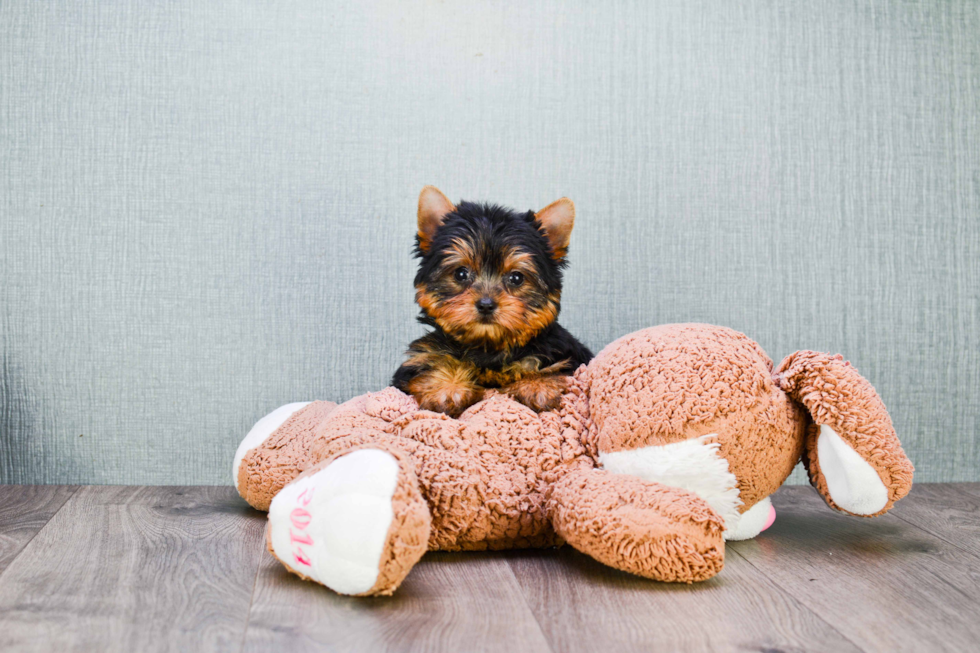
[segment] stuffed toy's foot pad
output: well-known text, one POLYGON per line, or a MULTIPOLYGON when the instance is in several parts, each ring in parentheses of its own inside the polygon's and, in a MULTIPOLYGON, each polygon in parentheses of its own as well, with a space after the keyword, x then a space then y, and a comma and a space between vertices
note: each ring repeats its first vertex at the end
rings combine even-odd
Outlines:
POLYGON ((740 541, 752 539, 771 526, 775 520, 775 511, 770 498, 766 497, 754 505, 742 515, 733 529, 725 531, 724 538, 728 541, 740 541))
POLYGON ((398 485, 400 470, 398 462, 389 452, 375 449, 360 449, 336 459, 315 473, 299 477, 276 495, 270 505, 268 538, 271 551, 290 571, 319 582, 341 594, 363 594, 375 589, 394 516, 392 499, 398 485))

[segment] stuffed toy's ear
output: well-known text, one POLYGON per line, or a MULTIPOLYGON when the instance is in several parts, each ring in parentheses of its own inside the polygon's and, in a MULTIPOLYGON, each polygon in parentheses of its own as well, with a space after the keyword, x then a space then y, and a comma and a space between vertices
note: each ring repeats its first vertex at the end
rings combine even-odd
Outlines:
POLYGON ((808 428, 804 446, 803 459, 813 485, 832 508, 858 516, 875 516, 883 513, 908 493, 912 483, 913 465, 903 451, 884 405, 872 385, 841 357, 809 351, 800 351, 788 356, 779 367, 775 380, 780 387, 809 411, 813 421, 808 428))
POLYGON ((543 232, 551 245, 555 259, 563 259, 566 255, 573 226, 574 226, 575 208, 571 200, 563 197, 547 206, 536 213, 535 217, 540 224, 543 232))
POLYGON ((448 214, 457 209, 442 192, 433 186, 426 185, 422 190, 419 197, 418 210, 418 228, 419 248, 423 253, 428 251, 436 232, 448 214))

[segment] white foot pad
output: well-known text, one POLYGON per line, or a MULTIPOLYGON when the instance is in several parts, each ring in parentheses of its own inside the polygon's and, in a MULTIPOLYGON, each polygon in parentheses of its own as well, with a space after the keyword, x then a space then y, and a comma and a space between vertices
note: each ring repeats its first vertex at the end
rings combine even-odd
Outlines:
POLYGON ((767 496, 741 515, 734 527, 724 532, 724 540, 729 541, 739 541, 752 539, 771 526, 775 518, 775 511, 770 500, 767 496))
POLYGON ((377 580, 380 562, 393 514, 391 502, 397 484, 399 469, 395 458, 385 451, 369 449, 356 451, 338 459, 319 472, 291 483, 274 497, 269 512, 272 546, 276 556, 290 568, 342 594, 358 594, 370 590, 377 580))
POLYGON ((234 487, 238 489, 238 473, 243 458, 253 449, 259 446, 291 416, 311 402, 297 402, 282 406, 260 419, 252 428, 240 444, 236 452, 233 464, 233 475, 234 487))

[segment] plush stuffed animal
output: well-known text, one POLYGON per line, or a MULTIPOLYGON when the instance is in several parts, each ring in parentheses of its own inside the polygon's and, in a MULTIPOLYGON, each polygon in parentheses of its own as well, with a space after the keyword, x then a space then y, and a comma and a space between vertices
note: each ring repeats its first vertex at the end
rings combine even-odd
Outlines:
POLYGON ((268 511, 268 549, 292 572, 347 595, 390 595, 427 550, 475 550, 558 546, 565 542, 609 566, 656 580, 690 582, 709 579, 723 568, 726 539, 751 539, 772 522, 774 514, 769 498, 802 459, 813 485, 831 508, 857 516, 881 515, 910 490, 913 468, 900 445, 884 406, 872 386, 840 357, 806 351, 789 355, 777 369, 756 343, 732 329, 685 323, 645 329, 620 338, 575 373, 558 410, 538 414, 502 394, 491 393, 457 418, 419 409, 415 399, 392 388, 358 397, 340 405, 321 401, 283 406, 258 422, 239 447, 234 464, 235 483, 242 496, 255 508, 268 511))

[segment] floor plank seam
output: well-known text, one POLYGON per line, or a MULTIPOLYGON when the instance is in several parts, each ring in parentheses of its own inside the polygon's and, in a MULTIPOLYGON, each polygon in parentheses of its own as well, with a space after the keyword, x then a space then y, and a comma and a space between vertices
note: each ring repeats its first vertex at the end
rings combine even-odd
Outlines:
POLYGON ((3 569, 0 569, 0 580, 2 580, 3 576, 14 564, 27 549, 34 540, 51 522, 69 503, 83 486, 79 485, 73 486, 62 486, 71 488, 68 496, 65 500, 48 518, 45 522, 28 540, 7 564, 3 569))
POLYGON ((957 489, 975 498, 980 498, 980 484, 974 483, 965 483, 960 485, 957 485, 957 489))
POLYGON ((541 635, 544 642, 546 642, 548 649, 552 653, 557 653, 551 640, 548 636, 534 611, 529 604, 523 588, 513 568, 511 559, 507 559, 507 568, 511 575, 518 589, 522 602, 532 617, 541 635))
POLYGON ((892 513, 893 516, 904 522, 914 528, 940 540, 947 544, 972 557, 980 559, 980 555, 975 552, 965 548, 961 545, 948 539, 941 534, 928 529, 927 528, 900 515, 892 513))
POLYGON ((262 556, 260 555, 257 560, 256 568, 253 580, 253 585, 251 593, 244 626, 240 651, 244 652, 248 636, 248 630, 250 625, 251 611, 254 604, 256 589, 258 585, 258 581, 262 568, 262 556))
POLYGON ((863 651, 867 650, 855 642, 816 611, 796 598, 792 593, 767 574, 763 569, 756 565, 745 556, 741 555, 738 551, 726 546, 726 554, 733 553, 744 561, 755 570, 765 579, 775 587, 785 598, 797 605, 818 620, 827 626, 831 630, 839 634, 841 638, 853 645, 856 650, 863 651))

